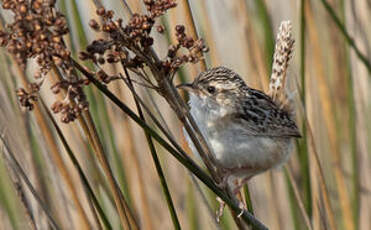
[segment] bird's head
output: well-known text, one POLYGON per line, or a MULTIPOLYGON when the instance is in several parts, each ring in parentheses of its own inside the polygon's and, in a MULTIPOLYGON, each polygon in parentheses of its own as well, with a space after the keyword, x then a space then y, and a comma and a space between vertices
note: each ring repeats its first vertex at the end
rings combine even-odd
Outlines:
POLYGON ((223 67, 217 67, 208 70, 199 74, 197 78, 191 83, 186 83, 178 85, 177 87, 188 91, 191 95, 196 97, 205 102, 210 103, 221 106, 231 106, 236 99, 244 93, 244 89, 246 89, 246 84, 238 74, 231 70, 227 68, 223 67))

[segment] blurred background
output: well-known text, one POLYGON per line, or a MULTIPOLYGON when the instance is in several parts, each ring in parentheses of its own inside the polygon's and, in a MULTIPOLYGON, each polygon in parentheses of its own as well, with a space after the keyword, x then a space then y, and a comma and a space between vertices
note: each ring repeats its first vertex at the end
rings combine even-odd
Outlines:
MULTIPOLYGON (((267 90, 268 86, 276 33, 282 20, 290 20, 293 25, 293 34, 296 40, 294 54, 288 70, 288 89, 295 103, 296 117, 304 137, 299 140, 286 168, 280 168, 254 177, 249 183, 250 195, 255 216, 272 230, 295 229, 308 229, 308 219, 312 229, 371 230, 371 80, 370 72, 346 39, 341 30, 345 29, 370 66, 371 48, 371 2, 367 0, 346 1, 342 0, 283 0, 279 1, 267 0, 217 0, 189 1, 190 11, 185 0, 177 0, 178 6, 157 21, 155 25, 164 24, 165 34, 160 34, 154 30, 155 48, 160 57, 165 57, 169 45, 175 40, 174 27, 178 24, 185 24, 187 34, 192 34, 192 28, 196 29, 198 36, 204 39, 210 50, 205 56, 207 67, 223 65, 234 70, 242 76, 251 87, 267 90), (329 12, 333 12, 344 27, 339 26, 329 12), (195 28, 190 17, 190 12, 193 17, 195 28)), ((17 65, 2 47, 0 57, 0 132, 4 140, 0 144, 0 229, 32 229, 32 222, 36 223, 37 229, 49 229, 46 215, 24 182, 24 177, 4 157, 12 151, 49 213, 63 229, 80 229, 82 216, 86 216, 93 229, 98 229, 78 173, 44 111, 27 112, 20 108, 14 91, 28 80, 33 83, 32 74, 35 70, 35 63, 30 62, 22 79, 17 65)), ((93 85, 85 88, 90 106, 90 112, 105 153, 127 201, 142 229, 173 229, 172 221, 157 173, 142 130, 99 92, 93 85)), ((214 216, 218 205, 212 192, 192 177, 182 165, 162 148, 156 145, 158 154, 182 229, 237 229, 227 209, 220 225, 216 224, 214 216)), ((120 229, 119 219, 106 178, 81 125, 77 122, 62 124, 56 116, 59 126, 82 168, 112 228, 120 229)), ((92 41, 102 36, 88 27, 89 20, 97 17, 94 1, 58 0, 58 8, 67 16, 70 33, 65 39, 75 58, 92 41)), ((187 148, 180 123, 165 101, 154 92, 137 86, 140 95, 192 157, 192 153, 187 148)), ((142 2, 137 0, 101 1, 107 9, 113 9, 116 17, 122 17, 126 23, 129 16, 125 1, 133 12, 145 12, 142 2)), ((113 81, 108 88, 135 111, 135 105, 130 92, 121 81, 113 81)), ((199 64, 193 65, 188 64, 177 73, 176 81, 192 81, 202 69, 199 64)), ((40 95, 49 107, 55 99, 50 90, 51 82, 45 81, 40 95)), ((104 65, 105 70, 110 73, 122 71, 119 67, 104 65)), ((11 13, 1 10, 4 20, 10 20, 11 13)), ((80 62, 88 67, 89 63, 80 62)))

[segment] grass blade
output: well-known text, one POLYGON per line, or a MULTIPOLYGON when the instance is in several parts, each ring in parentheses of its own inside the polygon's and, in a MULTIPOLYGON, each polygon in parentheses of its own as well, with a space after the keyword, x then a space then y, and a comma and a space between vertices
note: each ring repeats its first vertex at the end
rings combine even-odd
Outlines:
POLYGON ((321 0, 322 3, 326 10, 329 14, 331 18, 339 29, 343 35, 346 39, 347 42, 352 48, 355 52, 358 57, 365 66, 367 69, 369 73, 369 76, 371 76, 371 64, 369 58, 364 55, 359 49, 355 43, 353 38, 350 35, 346 29, 344 25, 336 14, 334 10, 326 0, 321 0))
MULTIPOLYGON (((93 77, 89 72, 74 61, 75 67, 82 73, 104 94, 125 113, 131 118, 147 132, 160 144, 174 156, 181 163, 191 171, 204 183, 217 195, 229 205, 233 211, 237 213, 241 213, 241 209, 236 201, 234 201, 219 188, 215 184, 212 179, 208 176, 192 161, 182 156, 187 154, 184 152, 180 153, 176 150, 170 145, 158 134, 144 122, 128 107, 123 103, 104 86, 93 77)), ((267 229, 264 225, 249 213, 243 211, 242 217, 246 222, 250 224, 256 229, 267 229)))
POLYGON ((61 229, 63 229, 59 227, 57 223, 52 216, 50 211, 39 196, 31 183, 28 178, 26 174, 12 152, 8 147, 4 138, 1 134, 0 139, 2 142, 8 154, 6 155, 9 157, 9 161, 13 164, 17 173, 23 180, 34 197, 44 212, 49 222, 53 228, 57 230, 61 229))
MULTIPOLYGON (((167 202, 168 208, 170 212, 174 227, 174 229, 179 230, 181 229, 180 223, 178 218, 176 212, 171 196, 161 165, 154 145, 151 137, 147 131, 145 131, 145 134, 146 138, 151 154, 153 160, 156 168, 157 173, 159 177, 163 191, 164 194, 167 202)), ((134 95, 133 95, 137 109, 140 119, 142 119, 145 123, 145 120, 144 115, 139 103, 134 95)), ((127 78, 127 84, 135 94, 135 90, 130 79, 130 77, 126 68, 124 67, 125 74, 127 78)))
MULTIPOLYGON (((99 214, 102 219, 103 224, 105 225, 106 229, 112 229, 112 227, 109 222, 107 217, 103 211, 103 210, 96 197, 89 183, 87 178, 84 173, 80 165, 67 141, 58 125, 49 111, 42 99, 41 103, 48 116, 54 127, 68 155, 75 167, 79 174, 81 180, 84 186, 87 191, 88 195, 91 199, 94 204, 94 206, 97 210, 99 214)), ((99 225, 99 221, 97 221, 98 226, 99 225)))

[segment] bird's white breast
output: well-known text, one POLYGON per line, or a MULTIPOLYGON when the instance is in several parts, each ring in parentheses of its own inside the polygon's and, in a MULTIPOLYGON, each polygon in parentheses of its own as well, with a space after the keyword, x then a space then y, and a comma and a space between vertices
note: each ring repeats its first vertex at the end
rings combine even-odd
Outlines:
MULTIPOLYGON (((221 122, 220 118, 227 114, 221 107, 208 102, 204 99, 191 94, 189 102, 191 114, 195 120, 202 134, 205 138, 209 146, 211 147, 216 159, 221 166, 235 172, 243 177, 251 176, 269 169, 278 165, 286 161, 291 150, 292 140, 288 138, 276 137, 249 136, 245 135, 241 135, 243 128, 240 124, 235 124, 227 121, 221 122)), ((198 155, 197 151, 187 134, 185 133, 188 142, 193 152, 198 155)))

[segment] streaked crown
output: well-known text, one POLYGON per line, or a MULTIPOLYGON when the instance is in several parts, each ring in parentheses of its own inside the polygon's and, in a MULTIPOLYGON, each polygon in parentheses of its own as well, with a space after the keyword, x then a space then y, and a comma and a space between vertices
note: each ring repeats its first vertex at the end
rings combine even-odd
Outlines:
POLYGON ((231 70, 225 67, 217 67, 210 69, 199 74, 192 84, 192 87, 199 93, 211 96, 219 94, 240 94, 248 88, 244 81, 238 74, 231 70))

